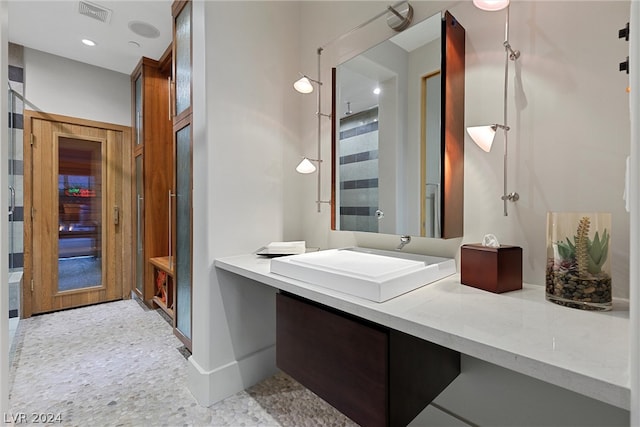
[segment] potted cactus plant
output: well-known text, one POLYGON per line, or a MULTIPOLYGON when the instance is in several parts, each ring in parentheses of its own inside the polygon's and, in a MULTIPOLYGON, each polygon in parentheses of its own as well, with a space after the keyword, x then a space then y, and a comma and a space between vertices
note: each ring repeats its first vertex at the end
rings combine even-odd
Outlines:
POLYGON ((548 252, 548 259, 546 273, 546 299, 555 303, 570 307, 591 310, 610 310, 612 306, 611 277, 608 256, 610 237, 610 214, 549 213, 547 218, 548 234, 547 242, 548 252))

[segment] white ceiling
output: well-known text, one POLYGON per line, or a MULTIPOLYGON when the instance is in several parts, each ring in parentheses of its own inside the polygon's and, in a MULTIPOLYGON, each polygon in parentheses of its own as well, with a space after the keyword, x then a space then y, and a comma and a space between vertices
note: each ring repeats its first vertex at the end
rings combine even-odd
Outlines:
POLYGON ((158 59, 170 44, 172 36, 171 0, 140 0, 136 1, 120 0, 91 0, 90 3, 111 10, 111 20, 107 23, 79 14, 79 0, 8 0, 9 24, 9 41, 20 45, 126 74, 130 74, 142 56, 158 59), (158 29, 161 34, 156 38, 147 38, 136 34, 127 27, 130 21, 141 21, 152 25, 158 29), (82 38, 89 38, 98 44, 93 47, 88 47, 81 43, 82 38), (137 42, 139 47, 129 42, 137 42))

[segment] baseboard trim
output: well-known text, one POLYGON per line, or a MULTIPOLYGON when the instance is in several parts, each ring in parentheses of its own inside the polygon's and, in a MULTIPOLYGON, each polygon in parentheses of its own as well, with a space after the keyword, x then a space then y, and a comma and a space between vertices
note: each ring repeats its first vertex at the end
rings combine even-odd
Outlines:
POLYGON ((221 366, 209 371, 203 369, 194 356, 190 356, 187 379, 187 386, 200 405, 209 406, 250 387, 259 382, 273 375, 277 372, 275 360, 275 344, 253 353, 243 358, 221 366))

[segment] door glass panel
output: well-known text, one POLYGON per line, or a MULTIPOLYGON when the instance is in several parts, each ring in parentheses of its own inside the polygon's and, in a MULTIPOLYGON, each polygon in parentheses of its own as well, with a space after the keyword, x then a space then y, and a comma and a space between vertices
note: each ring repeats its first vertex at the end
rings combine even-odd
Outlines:
POLYGON ((176 45, 176 58, 175 62, 176 66, 176 115, 178 115, 187 109, 191 104, 191 4, 187 3, 176 19, 176 37, 175 41, 176 45))
POLYGON ((58 198, 59 228, 58 251, 58 291, 66 291, 102 285, 101 249, 102 243, 101 235, 102 215, 102 158, 100 142, 72 138, 60 137, 58 147, 58 184, 59 194, 58 198))
POLYGON ((135 144, 137 145, 142 144, 142 130, 143 126, 142 119, 143 121, 142 110, 142 76, 139 76, 135 82, 135 144))
POLYGON ((176 135, 176 255, 176 327, 186 338, 191 338, 191 286, 192 274, 191 261, 192 257, 191 200, 191 132, 190 125, 179 130, 176 135))
POLYGON ((136 194, 136 204, 135 208, 136 226, 136 289, 142 293, 143 291, 144 269, 144 239, 143 202, 144 198, 143 187, 143 155, 135 157, 136 194))

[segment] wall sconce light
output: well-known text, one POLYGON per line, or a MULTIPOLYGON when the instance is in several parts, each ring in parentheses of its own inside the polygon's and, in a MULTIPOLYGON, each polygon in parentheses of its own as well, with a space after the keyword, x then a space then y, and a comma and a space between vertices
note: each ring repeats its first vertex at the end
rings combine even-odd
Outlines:
POLYGON ((500 128, 505 129, 507 132, 510 128, 509 127, 497 124, 487 125, 471 127, 466 128, 468 133, 472 139, 482 150, 486 152, 490 152, 495 136, 497 129, 500 128))
POLYGON ((519 194, 516 192, 507 193, 507 163, 508 133, 510 128, 507 124, 507 100, 508 84, 509 60, 516 61, 520 56, 520 52, 516 50, 514 51, 509 43, 509 0, 473 0, 474 5, 482 10, 493 11, 501 10, 506 8, 505 36, 505 40, 503 44, 505 51, 504 89, 503 106, 503 124, 497 124, 469 127, 468 126, 467 131, 472 140, 485 152, 489 152, 491 148, 497 129, 502 129, 504 133, 503 177, 503 195, 501 196, 504 206, 504 216, 508 216, 507 201, 516 202, 519 198, 519 194))
POLYGON ((305 94, 312 93, 313 91, 313 86, 311 83, 311 81, 321 84, 322 83, 312 79, 311 80, 308 76, 304 75, 301 78, 295 82, 294 83, 294 88, 300 93, 305 94))
POLYGON ((314 159, 310 159, 306 157, 305 156, 301 162, 300 162, 296 168, 296 172, 303 174, 308 174, 312 173, 316 171, 316 166, 311 162, 314 161, 320 163, 321 161, 322 160, 314 159))
POLYGON ((321 212, 321 203, 331 204, 331 201, 325 201, 321 200, 321 165, 322 161, 321 152, 321 118, 326 117, 330 118, 331 114, 325 114, 321 112, 322 105, 321 100, 321 87, 323 83, 319 80, 321 73, 321 54, 324 48, 320 47, 317 51, 318 80, 316 80, 304 75, 298 80, 293 85, 296 91, 305 94, 312 93, 314 89, 312 83, 318 84, 317 99, 317 109, 316 113, 317 119, 317 159, 312 159, 305 157, 303 159, 296 168, 297 173, 309 174, 317 171, 317 195, 316 200, 317 208, 317 212, 321 212), (312 162, 318 162, 317 168, 312 162))

